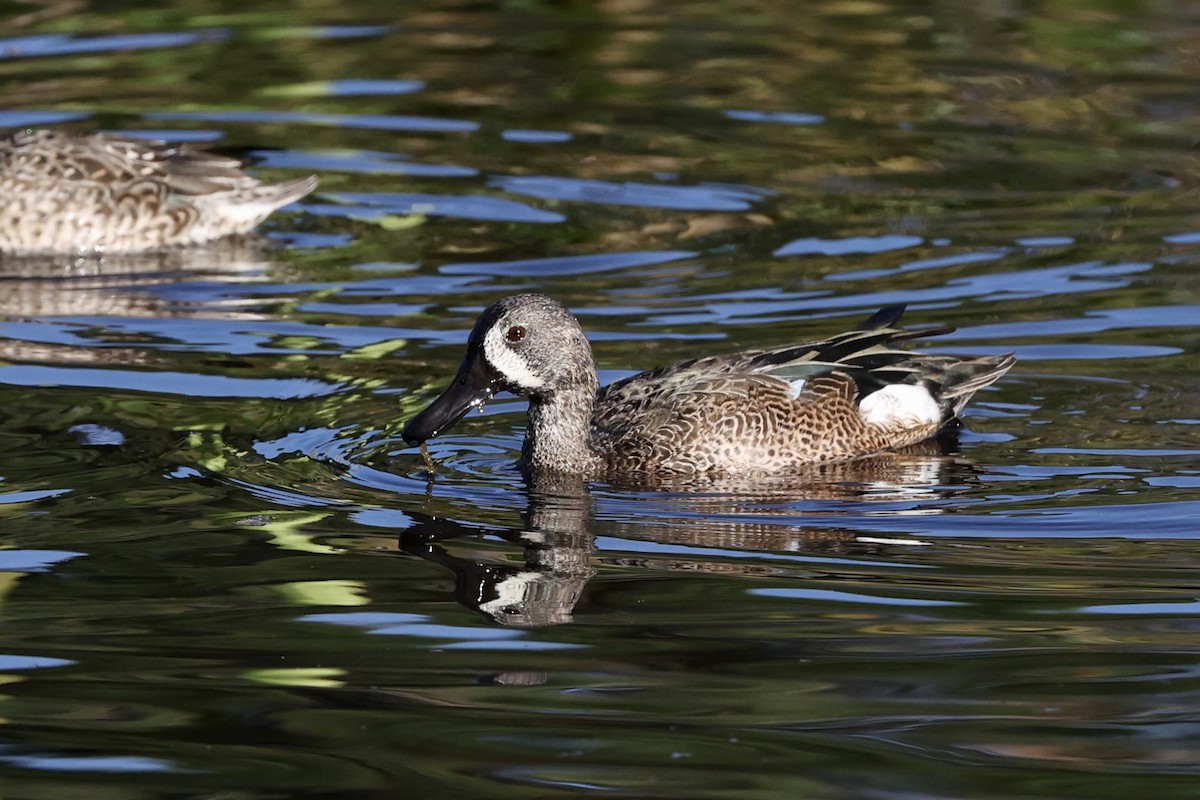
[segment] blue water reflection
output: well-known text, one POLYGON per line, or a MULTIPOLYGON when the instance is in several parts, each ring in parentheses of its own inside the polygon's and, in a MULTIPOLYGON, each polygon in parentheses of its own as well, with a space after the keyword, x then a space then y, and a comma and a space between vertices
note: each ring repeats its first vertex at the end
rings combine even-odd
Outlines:
POLYGON ((619 183, 563 177, 537 176, 498 176, 491 179, 490 186, 507 192, 550 200, 637 206, 637 207, 691 211, 746 211, 770 192, 760 188, 713 185, 685 186, 631 182, 619 183))
POLYGON ((229 37, 230 31, 226 29, 207 29, 190 32, 163 32, 78 38, 67 35, 47 35, 23 37, 0 40, 0 59, 16 59, 116 52, 142 49, 175 48, 202 43, 220 42, 229 37))

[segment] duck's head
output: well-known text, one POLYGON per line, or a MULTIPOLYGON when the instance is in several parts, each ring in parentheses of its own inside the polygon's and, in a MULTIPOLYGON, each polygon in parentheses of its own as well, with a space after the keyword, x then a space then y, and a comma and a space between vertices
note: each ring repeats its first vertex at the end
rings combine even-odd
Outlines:
POLYGON ((507 391, 539 401, 546 399, 566 387, 595 379, 595 369, 588 343, 577 321, 561 303, 542 294, 521 294, 504 298, 485 309, 478 318, 468 340, 467 352, 450 386, 425 409, 408 422, 401 435, 409 445, 418 445, 440 434, 454 425, 473 408, 480 408, 498 392, 507 391))

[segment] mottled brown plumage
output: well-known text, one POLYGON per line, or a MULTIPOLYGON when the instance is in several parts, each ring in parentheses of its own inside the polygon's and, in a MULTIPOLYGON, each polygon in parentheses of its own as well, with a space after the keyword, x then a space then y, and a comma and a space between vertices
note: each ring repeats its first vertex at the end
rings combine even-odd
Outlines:
POLYGON ((9 254, 135 252, 200 243, 224 236, 249 232, 273 211, 310 193, 317 186, 314 177, 267 185, 243 173, 240 161, 187 146, 101 134, 78 135, 48 130, 23 130, 0 140, 0 251, 9 254))
POLYGON ((522 454, 522 466, 532 470, 585 474, 774 473, 807 465, 850 461, 923 441, 956 417, 975 392, 999 379, 1016 361, 1012 355, 968 359, 912 353, 892 346, 914 338, 945 333, 951 329, 902 330, 894 327, 904 307, 886 307, 856 330, 813 343, 693 359, 631 376, 599 390, 591 350, 577 321, 562 305, 544 295, 528 294, 506 298, 484 310, 471 333, 467 354, 451 387, 406 426, 403 436, 411 444, 423 443, 457 422, 471 408, 483 405, 496 391, 507 390, 530 398, 530 418, 522 454))

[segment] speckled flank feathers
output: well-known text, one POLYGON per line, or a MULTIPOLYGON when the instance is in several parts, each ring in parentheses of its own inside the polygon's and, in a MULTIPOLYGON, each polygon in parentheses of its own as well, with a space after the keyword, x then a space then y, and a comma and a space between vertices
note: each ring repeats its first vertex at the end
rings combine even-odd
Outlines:
POLYGON ((48 130, 23 130, 0 140, 0 251, 8 254, 134 252, 201 243, 224 236, 249 232, 273 211, 310 193, 318 185, 315 176, 269 185, 245 175, 238 160, 190 147, 103 134, 77 135, 48 130))
POLYGON ((894 347, 905 340, 947 333, 950 329, 903 330, 895 327, 904 306, 885 307, 856 330, 810 343, 693 359, 628 377, 599 390, 591 349, 577 321, 562 304, 542 295, 528 294, 505 298, 484 311, 471 334, 467 355, 452 386, 406 426, 403 436, 416 445, 442 432, 498 391, 507 390, 530 397, 530 416, 521 460, 526 469, 594 475, 615 474, 774 473, 806 465, 849 461, 917 443, 929 437, 958 415, 974 393, 999 379, 1016 361, 1011 354, 970 359, 919 354, 894 347))

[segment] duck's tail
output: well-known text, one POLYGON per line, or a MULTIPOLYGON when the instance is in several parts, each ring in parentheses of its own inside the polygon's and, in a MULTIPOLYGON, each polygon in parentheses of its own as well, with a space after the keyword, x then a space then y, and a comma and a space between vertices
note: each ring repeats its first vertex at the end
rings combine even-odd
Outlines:
POLYGON ((919 383, 927 389, 938 404, 944 424, 958 416, 976 392, 996 382, 1016 363, 1015 354, 1008 353, 1002 355, 963 359, 939 356, 921 356, 908 365, 912 367, 919 383))
POLYGON ((206 237, 248 233, 276 210, 305 196, 317 187, 317 177, 311 176, 273 184, 262 183, 248 178, 244 179, 245 186, 230 191, 197 196, 190 200, 200 211, 205 227, 206 237))

